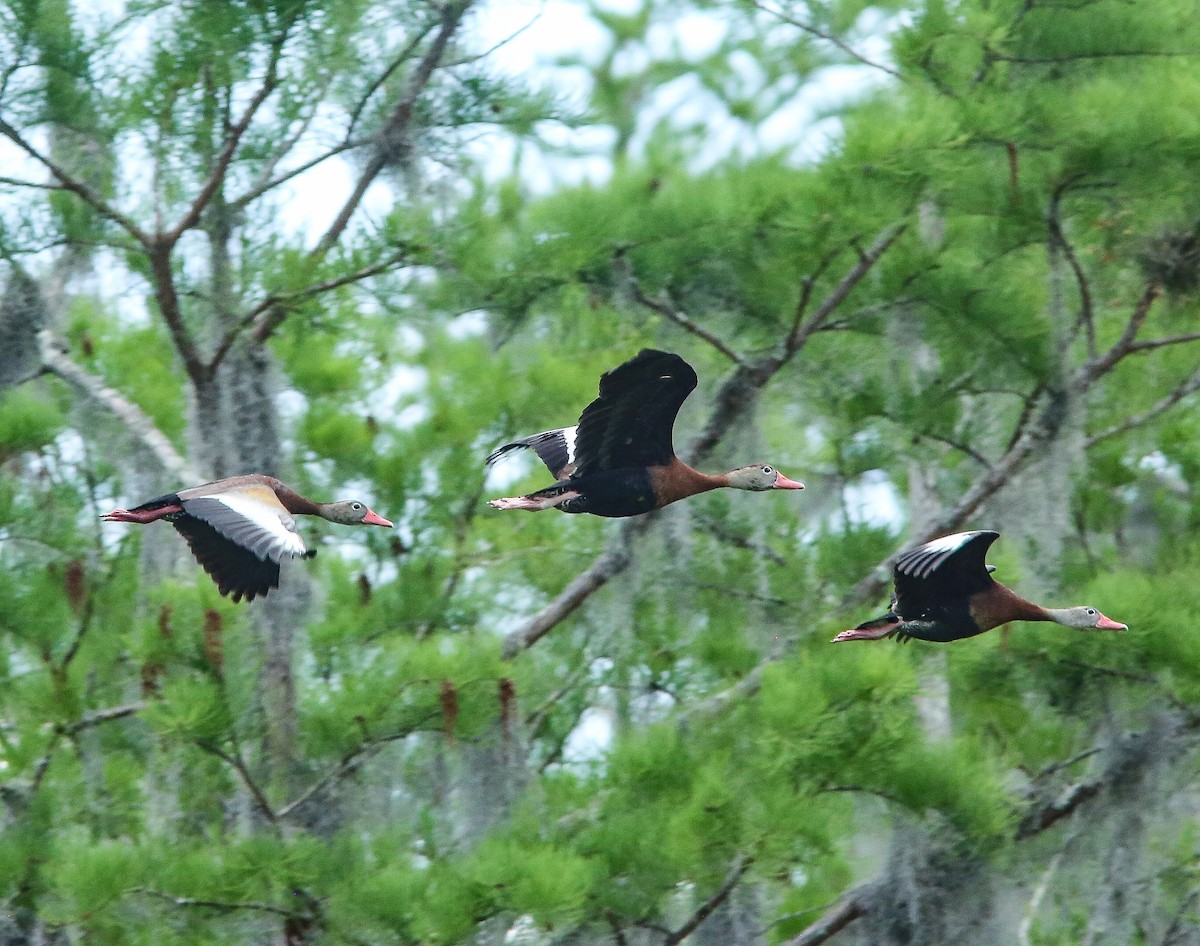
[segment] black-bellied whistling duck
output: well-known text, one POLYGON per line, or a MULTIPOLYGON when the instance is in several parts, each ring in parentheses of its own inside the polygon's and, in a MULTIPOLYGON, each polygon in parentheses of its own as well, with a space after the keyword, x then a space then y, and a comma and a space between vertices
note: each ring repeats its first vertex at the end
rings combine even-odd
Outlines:
POLYGON ((1128 630, 1126 625, 1113 621, 1091 606, 1058 609, 1046 608, 1022 598, 990 576, 993 567, 985 564, 986 551, 1000 534, 993 531, 971 531, 938 538, 904 554, 894 565, 895 592, 888 613, 837 635, 832 641, 871 640, 894 636, 902 642, 914 638, 941 643, 974 636, 1011 621, 1052 622, 1078 629, 1128 630))
POLYGON ((166 519, 185 537, 197 560, 216 583, 222 595, 230 594, 235 602, 263 595, 279 585, 279 564, 285 557, 305 558, 314 556, 298 533, 293 515, 314 515, 342 525, 373 525, 391 527, 392 523, 370 510, 365 504, 354 499, 321 504, 305 498, 275 478, 260 474, 250 474, 227 478, 152 499, 130 510, 119 509, 100 517, 106 521, 144 523, 166 519))
POLYGON ((673 448, 672 429, 680 407, 697 384, 696 372, 678 355, 646 348, 633 358, 601 376, 598 397, 583 412, 576 427, 547 431, 501 446, 486 459, 489 464, 513 448, 533 448, 559 482, 525 496, 491 500, 489 504, 498 509, 540 510, 555 507, 567 513, 589 513, 605 517, 626 517, 641 514, 695 494, 722 487, 756 491, 804 488, 769 466, 756 463, 725 474, 711 475, 699 472, 678 459, 673 448))

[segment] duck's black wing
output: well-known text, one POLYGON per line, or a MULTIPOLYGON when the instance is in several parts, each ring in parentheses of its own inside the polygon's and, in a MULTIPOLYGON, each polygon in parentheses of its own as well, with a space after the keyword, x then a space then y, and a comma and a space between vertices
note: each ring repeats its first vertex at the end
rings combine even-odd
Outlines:
POLYGON ((906 618, 921 611, 924 603, 966 598, 995 584, 985 560, 988 548, 1000 536, 996 531, 982 530, 955 534, 936 539, 906 553, 895 563, 894 572, 897 611, 906 618))
POLYGON ((493 451, 485 460, 486 464, 490 465, 512 450, 527 448, 534 450, 556 480, 566 479, 575 469, 575 443, 577 427, 564 428, 546 431, 505 444, 493 451))
POLYGON ((696 372, 679 355, 645 348, 638 355, 603 375, 599 387, 599 397, 584 410, 579 421, 575 442, 576 477, 607 470, 666 465, 674 459, 673 428, 680 407, 697 385, 696 372))

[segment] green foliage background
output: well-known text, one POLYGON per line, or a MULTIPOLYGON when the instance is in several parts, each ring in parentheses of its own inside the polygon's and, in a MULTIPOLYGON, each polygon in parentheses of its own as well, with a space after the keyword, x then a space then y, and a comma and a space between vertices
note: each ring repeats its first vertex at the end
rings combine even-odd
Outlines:
MULTIPOLYGON (((821 943, 807 926, 874 876, 894 885, 905 830, 1020 892, 1032 942, 1168 942, 1197 941, 1194 746, 1200 700, 1200 649, 1189 614, 1200 572, 1196 328, 1200 23, 1182 0, 812 2, 783 5, 648 1, 627 15, 590 7, 605 44, 559 65, 588 76, 583 106, 497 68, 478 32, 458 31, 425 84, 420 61, 452 9, 419 2, 130 2, 111 24, 69 0, 4 0, 0 5, 0 133, 14 169, 0 178, 0 249, 8 282, 33 274, 74 362, 130 400, 204 476, 218 431, 197 421, 204 394, 177 339, 188 332, 207 358, 230 332, 230 356, 207 381, 235 392, 243 353, 268 352, 281 453, 273 469, 310 496, 363 495, 397 531, 305 528, 323 554, 289 569, 278 600, 300 602, 284 639, 262 605, 225 601, 165 528, 101 528, 98 514, 180 486, 105 410, 60 377, 31 377, 0 392, 0 924, 6 943, 720 943, 715 924, 750 917, 746 942, 821 943), (779 360, 703 464, 709 470, 761 459, 808 483, 804 494, 710 494, 667 509, 643 532, 580 516, 497 514, 483 500, 547 482, 531 462, 508 462, 489 479, 480 458, 506 438, 573 422, 603 372, 647 345, 681 352, 702 378, 676 425, 680 451, 706 426, 736 367, 712 338, 746 361, 779 360), (1053 604, 1089 603, 1131 626, 1121 637, 1024 624, 951 646, 827 643, 886 603, 886 591, 858 583, 991 474, 1002 480, 959 526, 1004 529, 993 556, 1003 581, 1053 604), (265 185, 324 150, 353 177, 378 158, 377 199, 323 245, 287 214, 313 176, 265 185), (512 636, 612 547, 628 548, 632 563, 527 649, 512 636), (789 106, 838 67, 858 70, 862 91, 824 109, 837 130, 815 159, 789 106), (661 40, 683 15, 719 20, 722 38, 703 56, 661 40), (1008 469, 1013 444, 1055 396, 1067 405, 1061 427, 1008 469), (577 184, 535 177, 537 167, 566 168, 594 140, 609 173, 577 184), (467 146, 481 132, 518 148, 504 180, 467 146), (272 68, 277 82, 223 167, 231 127, 272 68), (150 235, 166 233, 214 179, 213 197, 160 259, 150 235), (685 82, 708 120, 679 121, 660 103, 685 82), (899 505, 896 517, 869 517, 858 507, 883 491, 899 505), (1137 878, 1137 908, 1113 909, 1124 869, 1137 878), (1088 783, 1067 827, 1044 813, 1088 783), (847 288, 794 352, 785 340, 847 288), (405 101, 415 116, 399 142, 383 134, 405 101), (290 697, 272 690, 282 638, 290 697), (1168 730, 1135 759, 1119 747, 1168 730), (717 153, 718 128, 738 129, 738 146, 717 153), (161 289, 178 290, 178 323, 161 289)), ((5 296, 0 331, 11 351, 32 322, 5 296)), ((237 441, 254 424, 232 409, 218 425, 237 441)), ((933 873, 904 880, 931 895, 948 882, 933 873)), ((956 941, 952 921, 922 941, 956 941)), ((877 893, 864 924, 889 909, 877 893)))

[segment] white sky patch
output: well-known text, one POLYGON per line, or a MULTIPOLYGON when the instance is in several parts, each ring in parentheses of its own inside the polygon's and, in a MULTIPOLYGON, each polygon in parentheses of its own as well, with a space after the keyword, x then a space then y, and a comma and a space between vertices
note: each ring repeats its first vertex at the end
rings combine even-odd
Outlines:
POLYGON ((606 707, 594 706, 585 710, 581 715, 579 721, 567 738, 562 751, 562 758, 565 764, 580 764, 596 762, 603 759, 612 743, 615 732, 615 720, 613 711, 606 707))
POLYGON ((872 470, 862 475, 856 483, 849 484, 844 488, 845 506, 852 522, 873 526, 895 527, 905 521, 898 492, 884 470, 872 470))

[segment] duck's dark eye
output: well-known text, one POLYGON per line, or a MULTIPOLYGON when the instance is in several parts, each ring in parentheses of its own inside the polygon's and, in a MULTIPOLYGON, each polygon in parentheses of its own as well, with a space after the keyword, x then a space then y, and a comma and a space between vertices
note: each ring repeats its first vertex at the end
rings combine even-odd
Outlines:
POLYGON ((359 511, 363 508, 362 504, 354 501, 351 505, 352 510, 359 511))
POLYGON ((772 468, 768 466, 762 467, 762 472, 769 475, 773 472, 772 468))
POLYGON ((1086 612, 1088 616, 1094 616, 1098 613, 1095 609, 1091 608, 1086 608, 1086 612))

